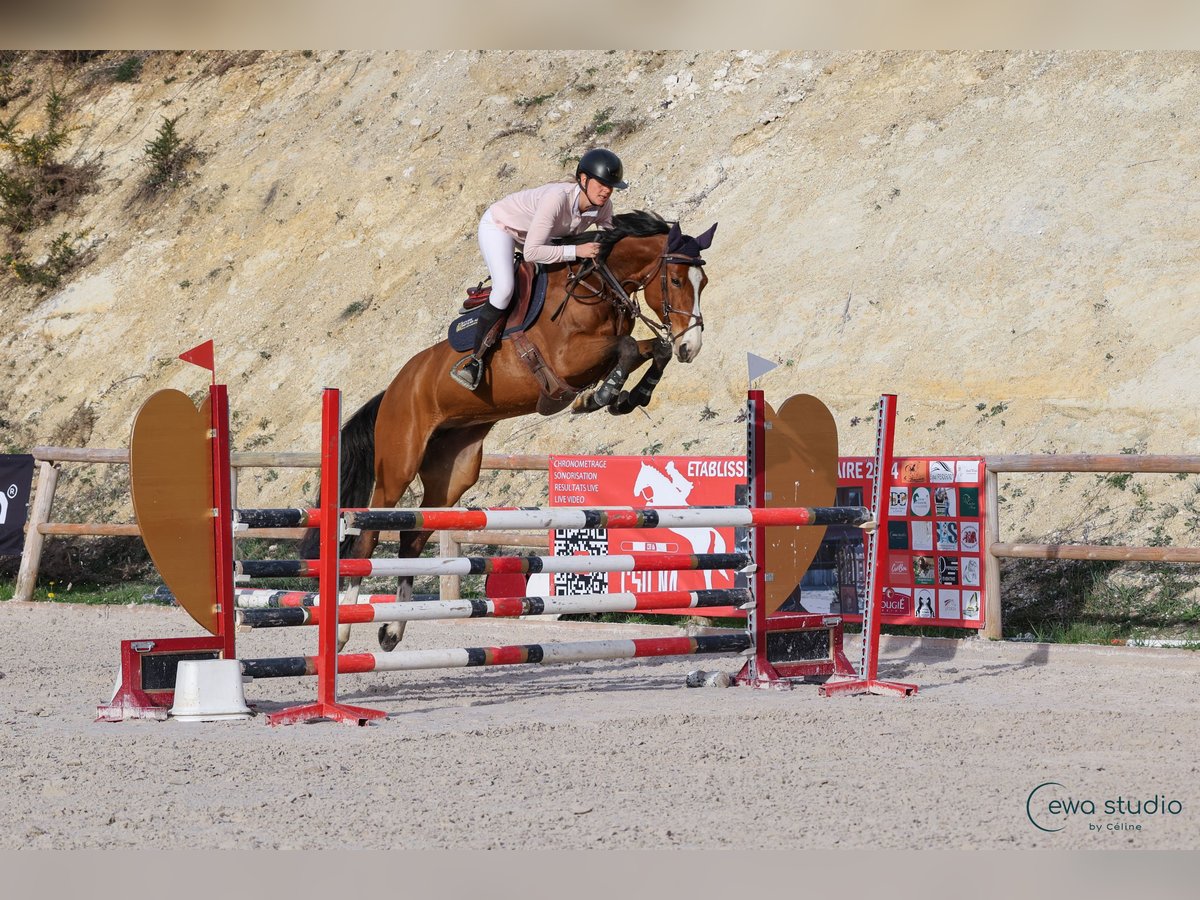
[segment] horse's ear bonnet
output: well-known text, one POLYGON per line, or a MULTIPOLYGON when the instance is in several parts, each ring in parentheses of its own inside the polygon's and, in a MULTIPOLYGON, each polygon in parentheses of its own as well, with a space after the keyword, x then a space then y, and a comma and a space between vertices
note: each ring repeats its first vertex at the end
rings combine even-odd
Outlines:
POLYGON ((717 227, 717 222, 698 238, 682 234, 677 222, 673 223, 667 235, 666 253, 697 260, 695 264, 703 265, 704 261, 701 257, 701 252, 710 247, 717 227))

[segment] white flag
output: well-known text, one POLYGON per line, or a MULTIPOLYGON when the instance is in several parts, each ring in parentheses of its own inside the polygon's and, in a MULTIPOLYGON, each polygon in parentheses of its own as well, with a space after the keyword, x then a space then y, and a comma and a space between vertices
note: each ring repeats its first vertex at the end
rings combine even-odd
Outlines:
POLYGON ((747 353, 748 363, 749 381, 752 383, 759 378, 778 367, 778 364, 758 356, 752 353, 747 353))

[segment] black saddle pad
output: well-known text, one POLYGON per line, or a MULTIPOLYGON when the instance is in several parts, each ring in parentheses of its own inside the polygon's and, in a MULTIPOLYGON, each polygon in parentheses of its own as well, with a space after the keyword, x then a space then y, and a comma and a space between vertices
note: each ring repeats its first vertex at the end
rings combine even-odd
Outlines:
MULTIPOLYGON (((448 340, 453 350, 461 352, 474 350, 476 333, 481 311, 477 308, 457 317, 451 324, 448 331, 448 340)), ((508 322, 504 336, 530 328, 536 321, 544 306, 547 284, 547 274, 544 267, 538 266, 533 282, 532 295, 527 314, 521 322, 508 322)))

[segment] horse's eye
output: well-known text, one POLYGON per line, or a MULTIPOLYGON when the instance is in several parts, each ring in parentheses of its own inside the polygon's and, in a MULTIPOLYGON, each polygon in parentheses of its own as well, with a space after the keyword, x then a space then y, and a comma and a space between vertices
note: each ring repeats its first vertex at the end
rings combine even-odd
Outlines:
POLYGON ((682 285, 682 280, 677 277, 671 277, 671 281, 674 286, 679 287, 682 285))

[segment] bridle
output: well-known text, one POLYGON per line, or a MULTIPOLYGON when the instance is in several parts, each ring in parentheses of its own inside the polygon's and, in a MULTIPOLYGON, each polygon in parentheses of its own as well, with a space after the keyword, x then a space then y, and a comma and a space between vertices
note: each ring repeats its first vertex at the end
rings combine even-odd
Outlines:
POLYGON ((679 310, 671 306, 668 279, 668 265, 703 266, 706 262, 699 256, 692 257, 664 250, 653 269, 639 279, 631 278, 619 280, 606 263, 590 260, 569 278, 563 303, 555 313, 555 318, 570 298, 586 302, 604 298, 609 300, 620 313, 643 322, 665 343, 672 344, 694 328, 704 329, 702 313, 679 310), (643 312, 639 303, 631 295, 643 290, 657 276, 661 278, 662 322, 655 322, 643 312), (691 321, 678 333, 674 332, 671 320, 673 314, 685 316, 691 321), (604 284, 599 290, 585 280, 594 272, 599 275, 604 284), (581 284, 593 292, 585 296, 576 292, 581 284))

